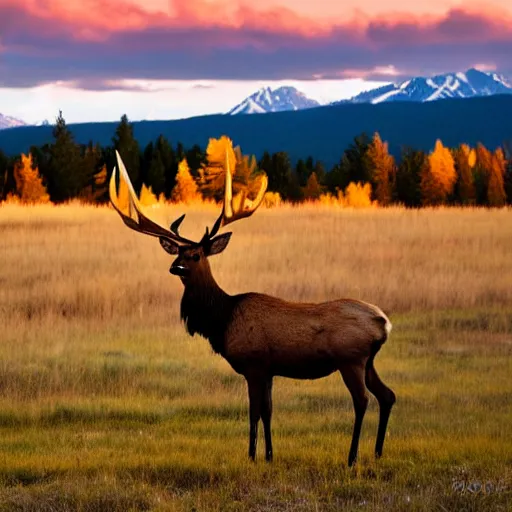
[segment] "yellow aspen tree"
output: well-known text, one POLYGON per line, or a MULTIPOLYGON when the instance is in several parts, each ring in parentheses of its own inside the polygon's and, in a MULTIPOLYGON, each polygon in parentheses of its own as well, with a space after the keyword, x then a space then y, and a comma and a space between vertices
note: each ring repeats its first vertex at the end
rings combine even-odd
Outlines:
POLYGON ((427 165, 424 165, 421 172, 421 186, 422 201, 424 205, 437 205, 445 203, 453 191, 457 176, 456 173, 454 160, 451 151, 447 148, 443 146, 442 142, 438 138, 433 151, 429 154, 427 165))
POLYGON ((365 208, 373 206, 372 199, 371 201, 372 192, 371 183, 366 183, 362 184, 359 182, 356 183, 352 182, 346 187, 343 200, 344 206, 358 208, 365 208))
POLYGON ((29 152, 29 155, 22 154, 20 161, 15 164, 14 169, 14 175, 16 186, 16 192, 20 199, 21 203, 29 204, 34 203, 47 203, 50 201, 50 197, 46 190, 46 187, 43 185, 41 176, 39 174, 38 168, 33 168, 32 156, 29 152))
POLYGON ((493 163, 493 156, 491 151, 485 147, 481 142, 476 145, 476 162, 474 171, 475 179, 475 184, 477 199, 477 204, 483 205, 488 203, 488 194, 487 194, 490 176, 493 163))
POLYGON ((171 198, 174 202, 190 203, 194 202, 201 201, 202 197, 198 189, 196 182, 192 176, 186 159, 184 157, 178 166, 178 171, 176 177, 176 184, 172 191, 171 198))
POLYGON ((271 208, 280 206, 282 203, 282 199, 279 193, 277 192, 266 192, 263 200, 262 205, 267 208, 271 208))
POLYGON ((144 184, 143 184, 140 192, 139 199, 140 203, 144 206, 150 206, 154 205, 158 203, 158 200, 156 196, 153 192, 151 187, 152 186, 148 187, 144 184))
POLYGON ((503 207, 506 203, 506 194, 504 184, 504 179, 506 167, 506 160, 502 149, 498 148, 492 155, 491 163, 487 183, 487 201, 489 206, 496 207, 503 207))
POLYGON ((210 138, 206 153, 206 164, 203 164, 199 170, 199 188, 202 194, 206 198, 212 198, 216 200, 222 199, 224 192, 225 178, 225 174, 228 164, 231 171, 233 179, 233 195, 235 196, 244 191, 249 197, 257 193, 261 182, 257 179, 258 173, 256 158, 243 155, 239 146, 234 148, 232 140, 228 137, 223 135, 218 139, 210 138))
POLYGON ((476 151, 468 146, 467 144, 461 144, 458 148, 454 150, 453 156, 457 174, 456 191, 455 195, 458 203, 465 205, 471 205, 476 203, 476 192, 474 180, 473 171, 476 161, 476 151))
POLYGON ((203 196, 207 198, 213 198, 219 201, 222 197, 224 188, 226 167, 228 163, 232 173, 234 173, 236 168, 236 157, 232 141, 229 137, 223 135, 218 139, 210 138, 206 151, 206 163, 199 170, 200 179, 199 180, 199 187, 203 196))
POLYGON ((460 149, 461 147, 461 149, 465 155, 468 161, 469 167, 473 169, 475 167, 477 159, 477 154, 475 148, 471 148, 469 145, 465 144, 461 144, 460 149))
POLYGON ((367 156, 371 178, 374 188, 374 196, 378 203, 383 206, 387 205, 391 202, 392 196, 391 184, 395 168, 395 161, 392 155, 389 154, 387 142, 383 142, 377 131, 368 147, 367 156))

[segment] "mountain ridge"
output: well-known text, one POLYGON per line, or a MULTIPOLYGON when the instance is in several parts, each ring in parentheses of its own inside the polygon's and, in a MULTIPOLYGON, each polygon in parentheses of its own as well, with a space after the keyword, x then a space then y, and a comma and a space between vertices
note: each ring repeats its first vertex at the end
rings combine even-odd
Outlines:
MULTIPOLYGON (((410 147, 430 152, 438 138, 447 146, 454 147, 464 142, 474 147, 479 142, 493 150, 506 142, 512 144, 512 95, 493 95, 495 96, 426 102, 386 102, 373 105, 368 103, 327 106, 296 111, 276 112, 263 115, 232 115, 218 114, 171 121, 132 121, 134 134, 142 148, 161 134, 174 144, 179 141, 186 147, 192 147, 195 143, 205 148, 210 137, 228 136, 240 146, 245 154, 254 154, 259 159, 264 151, 273 152, 286 151, 293 162, 311 156, 322 161, 326 167, 330 167, 339 161, 343 153, 356 137, 364 132, 371 136, 376 132, 388 143, 391 154, 399 156, 402 147, 410 147)), ((0 149, 12 156, 28 151, 31 145, 41 146, 53 141, 51 126, 27 126, 0 131, 0 149)), ((86 144, 91 141, 106 146, 110 145, 119 122, 67 124, 78 143, 86 144)))
POLYGON ((512 94, 512 85, 502 74, 479 71, 473 67, 463 72, 457 72, 440 74, 427 77, 423 76, 418 76, 399 83, 392 83, 363 92, 349 99, 332 102, 333 105, 347 103, 370 103, 375 104, 385 102, 405 101, 410 102, 425 102, 453 98, 464 99, 489 96, 499 94, 512 94))
POLYGON ((18 127, 27 126, 27 123, 19 119, 9 116, 0 113, 0 130, 18 127))
POLYGON ((263 87, 245 99, 226 113, 230 115, 265 113, 312 108, 329 105, 369 103, 393 102, 400 101, 416 102, 433 101, 452 98, 468 98, 486 96, 498 94, 512 94, 512 83, 499 73, 479 71, 473 67, 463 72, 455 72, 426 76, 416 76, 402 82, 388 84, 370 89, 350 98, 338 100, 322 104, 291 86, 283 86, 273 90, 269 87, 263 87), (282 97, 287 93, 290 98, 283 101, 282 97))
POLYGON ((245 99, 227 112, 227 115, 257 114, 276 112, 302 110, 322 106, 319 102, 308 97, 296 88, 291 86, 282 86, 277 88, 263 87, 245 99))

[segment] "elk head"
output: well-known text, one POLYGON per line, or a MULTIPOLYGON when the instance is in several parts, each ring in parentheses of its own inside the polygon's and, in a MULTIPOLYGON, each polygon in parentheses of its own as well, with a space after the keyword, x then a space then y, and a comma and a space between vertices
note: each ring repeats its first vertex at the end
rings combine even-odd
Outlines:
POLYGON ((260 188, 254 201, 248 198, 246 189, 233 198, 232 185, 232 177, 228 157, 226 159, 225 189, 222 210, 211 231, 207 228, 201 240, 197 242, 185 238, 179 234, 179 228, 184 219, 185 213, 172 223, 169 230, 161 226, 147 217, 142 210, 121 157, 116 150, 116 155, 119 172, 119 195, 116 189, 116 179, 117 169, 114 168, 110 181, 109 189, 110 201, 127 226, 136 231, 159 238, 160 243, 164 250, 170 254, 177 256, 170 269, 171 273, 180 277, 184 283, 192 276, 199 276, 209 269, 207 258, 212 255, 218 254, 224 250, 228 244, 232 233, 229 232, 217 235, 219 229, 235 221, 252 215, 262 202, 268 183, 267 175, 262 173, 260 188))

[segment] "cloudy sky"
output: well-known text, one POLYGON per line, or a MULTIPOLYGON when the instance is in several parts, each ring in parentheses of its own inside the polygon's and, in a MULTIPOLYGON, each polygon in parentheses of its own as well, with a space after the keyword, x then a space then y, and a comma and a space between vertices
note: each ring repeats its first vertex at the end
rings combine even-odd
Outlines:
POLYGON ((68 122, 118 119, 125 112, 130 119, 165 119, 226 111, 262 85, 292 84, 320 102, 351 96, 378 83, 404 79, 411 76, 463 70, 474 67, 512 74, 512 6, 510 0, 492 0, 476 3, 452 0, 280 0, 52 0, 0 0, 0 112, 31 122, 54 119, 60 108, 68 122))

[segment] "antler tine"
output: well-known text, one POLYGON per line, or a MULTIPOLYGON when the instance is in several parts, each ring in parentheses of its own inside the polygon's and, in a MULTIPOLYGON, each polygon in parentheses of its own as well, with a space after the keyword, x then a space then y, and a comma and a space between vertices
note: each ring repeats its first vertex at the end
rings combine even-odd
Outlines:
POLYGON ((191 240, 187 239, 183 237, 179 234, 179 228, 181 224, 184 219, 186 214, 183 214, 171 224, 170 227, 171 232, 175 235, 181 240, 187 243, 188 244, 195 244, 195 242, 191 240))
MULTIPOLYGON (((176 233, 171 232, 153 221, 142 213, 141 207, 123 162, 117 150, 116 151, 116 156, 118 167, 113 170, 109 185, 109 194, 111 203, 122 219, 127 226, 136 231, 153 236, 159 237, 162 236, 175 241, 179 244, 190 244, 194 242, 182 237, 176 233), (127 212, 123 212, 123 207, 120 203, 120 199, 116 189, 116 178, 117 170, 119 170, 120 182, 120 194, 123 189, 124 195, 123 200, 127 200, 127 212)), ((179 220, 178 224, 182 222, 184 215, 179 220)), ((175 225, 177 221, 172 224, 175 225)))
POLYGON ((236 211, 233 199, 232 182, 232 175, 230 167, 228 154, 226 150, 226 162, 225 185, 223 207, 220 215, 216 221, 209 236, 211 238, 217 233, 220 228, 227 225, 232 222, 248 217, 253 214, 262 202, 268 185, 268 178, 266 174, 261 174, 261 185, 255 200, 248 200, 246 190, 242 191, 239 204, 236 211))
POLYGON ((239 205, 235 206, 232 194, 232 177, 228 162, 227 162, 226 181, 224 203, 222 223, 221 225, 224 226, 235 221, 249 216, 253 214, 262 202, 268 185, 268 178, 266 174, 261 174, 261 182, 259 191, 255 199, 251 200, 247 198, 247 191, 243 190, 241 194, 239 205))

